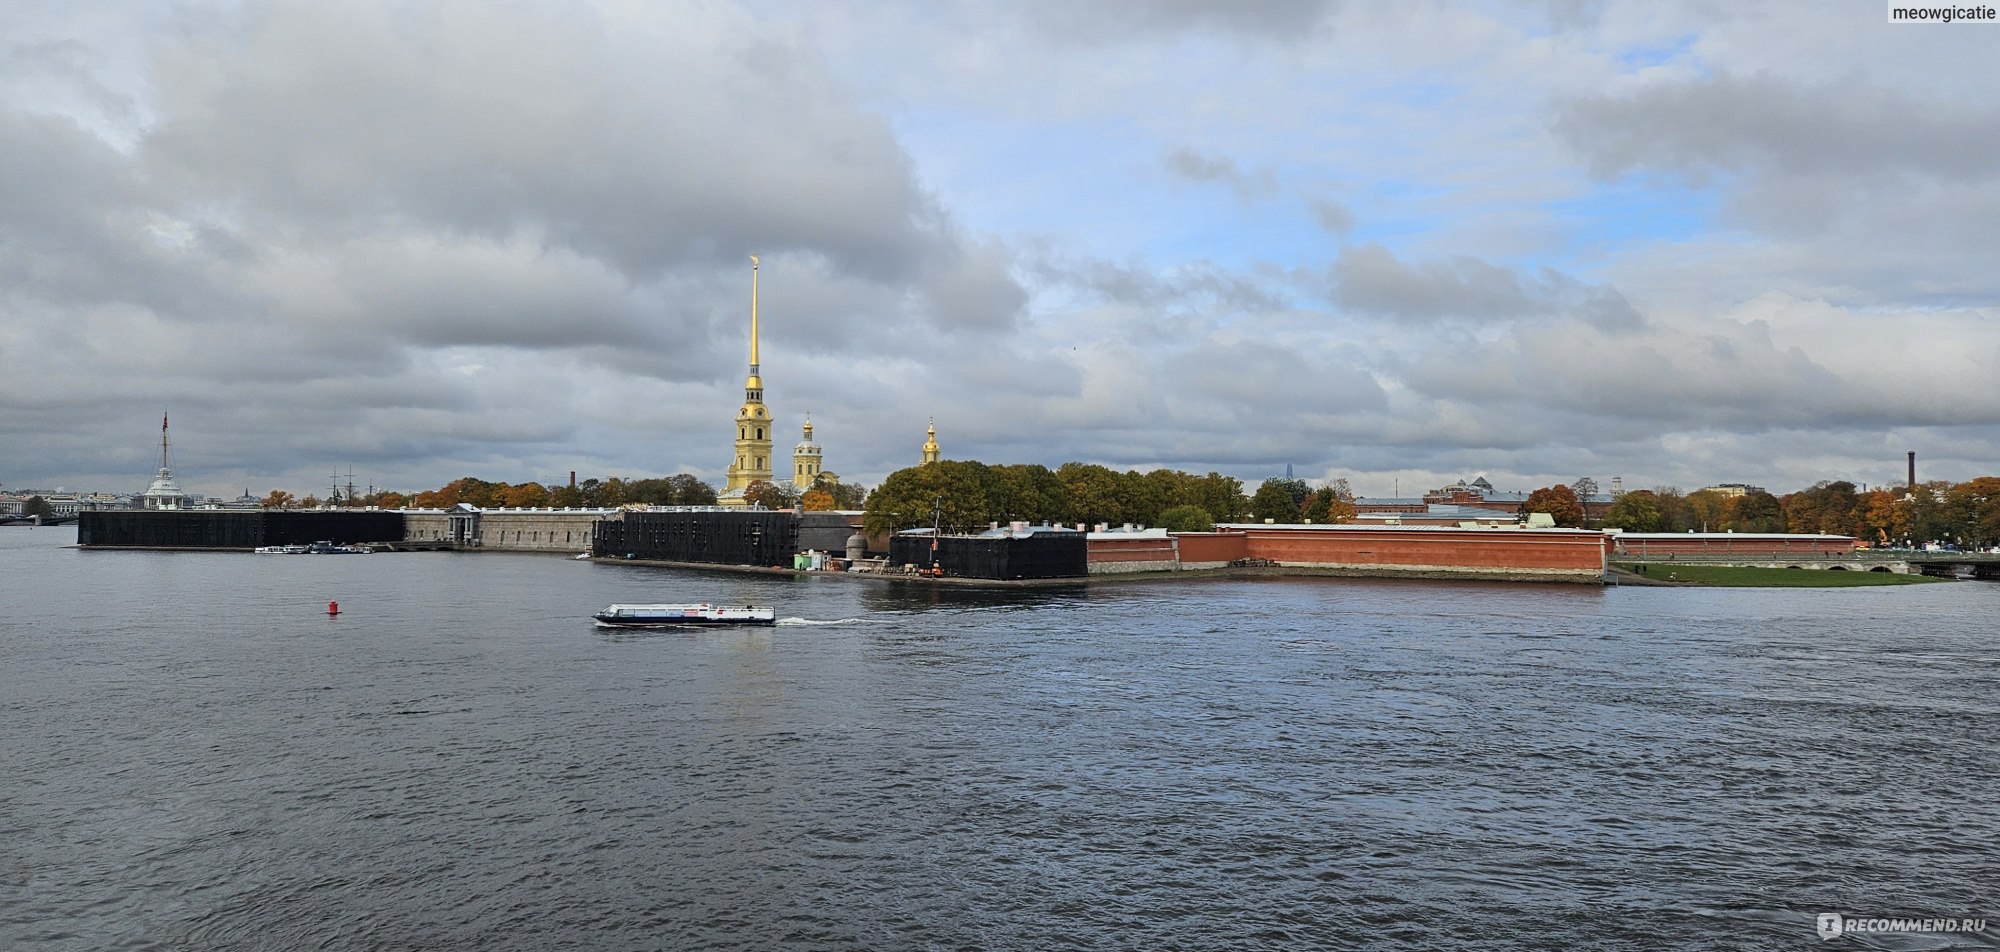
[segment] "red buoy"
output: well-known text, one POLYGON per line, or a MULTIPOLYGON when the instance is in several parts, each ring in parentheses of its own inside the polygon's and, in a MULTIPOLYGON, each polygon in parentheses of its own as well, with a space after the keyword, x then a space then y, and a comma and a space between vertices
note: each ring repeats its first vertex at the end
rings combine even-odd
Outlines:
POLYGON ((327 614, 330 616, 336 616, 340 613, 337 601, 329 601, 327 608, 327 614))

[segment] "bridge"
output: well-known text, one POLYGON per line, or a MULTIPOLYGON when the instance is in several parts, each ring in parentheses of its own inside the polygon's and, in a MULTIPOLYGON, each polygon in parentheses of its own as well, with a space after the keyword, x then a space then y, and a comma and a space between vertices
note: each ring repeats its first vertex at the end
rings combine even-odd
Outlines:
POLYGON ((1666 554, 1638 555, 1622 552, 1611 555, 1612 562, 1647 564, 1676 564, 1885 572, 1901 574, 1916 574, 1944 578, 1969 578, 2000 582, 2000 554, 1968 552, 1935 552, 1908 550, 1858 550, 1850 553, 1806 554, 1737 553, 1733 554, 1666 554))
POLYGON ((56 526, 76 523, 79 517, 74 514, 58 516, 30 516, 9 514, 0 517, 0 526, 56 526))

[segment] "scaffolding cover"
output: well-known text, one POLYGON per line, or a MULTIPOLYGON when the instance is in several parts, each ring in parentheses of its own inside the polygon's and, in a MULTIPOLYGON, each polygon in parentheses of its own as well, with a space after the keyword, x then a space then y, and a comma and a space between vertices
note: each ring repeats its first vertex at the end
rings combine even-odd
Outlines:
POLYGON ((79 545, 192 548, 249 548, 328 541, 342 544, 401 540, 404 536, 404 518, 401 512, 383 511, 184 510, 180 511, 102 510, 79 513, 78 536, 79 545))
POLYGON ((789 566, 798 548, 799 516, 789 511, 627 511, 621 519, 607 519, 597 524, 593 556, 716 564, 768 566, 789 566))
MULTIPOLYGON (((1087 573, 1087 542, 1084 534, 1040 532, 1022 537, 985 538, 966 536, 943 536, 938 539, 936 560, 948 577, 1012 580, 1084 577, 1087 573)), ((932 563, 931 536, 899 534, 891 539, 890 564, 928 566, 932 563)))

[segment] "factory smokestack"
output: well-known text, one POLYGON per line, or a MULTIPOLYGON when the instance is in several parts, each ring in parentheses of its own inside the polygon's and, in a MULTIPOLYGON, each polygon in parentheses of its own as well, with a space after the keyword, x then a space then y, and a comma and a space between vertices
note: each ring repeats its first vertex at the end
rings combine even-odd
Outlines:
POLYGON ((1917 484, 1916 479, 1916 455, 1915 451, 1908 451, 1908 488, 1910 492, 1914 492, 1917 484))

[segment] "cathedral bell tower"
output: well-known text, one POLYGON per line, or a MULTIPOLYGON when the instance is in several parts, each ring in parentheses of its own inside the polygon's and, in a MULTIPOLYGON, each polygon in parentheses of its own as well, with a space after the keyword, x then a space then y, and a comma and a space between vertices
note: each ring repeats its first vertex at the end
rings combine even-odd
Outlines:
POLYGON ((795 447, 793 457, 794 467, 793 486, 801 492, 811 489, 821 473, 823 460, 822 449, 813 439, 813 425, 808 414, 803 426, 803 439, 795 447))
POLYGON ((725 487, 717 502, 725 506, 743 506, 748 504, 743 494, 754 481, 772 481, 772 440, 770 415, 763 402, 763 390, 760 373, 758 323, 758 257, 753 255, 749 366, 745 387, 745 397, 736 420, 735 460, 727 470, 725 487))

